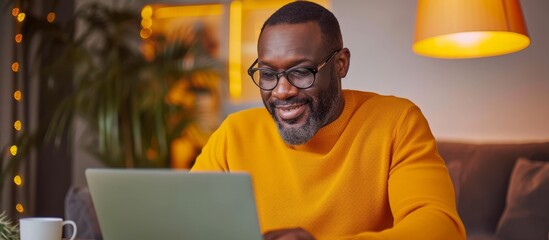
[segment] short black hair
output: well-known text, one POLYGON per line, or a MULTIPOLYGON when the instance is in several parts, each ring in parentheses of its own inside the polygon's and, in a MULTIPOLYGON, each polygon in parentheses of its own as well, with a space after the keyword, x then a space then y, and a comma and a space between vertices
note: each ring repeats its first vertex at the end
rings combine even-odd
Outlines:
POLYGON ((338 20, 337 19, 332 12, 320 5, 312 2, 304 1, 297 1, 285 5, 279 9, 268 18, 261 29, 261 34, 267 26, 273 26, 279 24, 294 24, 305 23, 311 21, 317 22, 323 35, 323 40, 326 47, 331 51, 337 50, 343 48, 343 43, 342 36, 338 20))

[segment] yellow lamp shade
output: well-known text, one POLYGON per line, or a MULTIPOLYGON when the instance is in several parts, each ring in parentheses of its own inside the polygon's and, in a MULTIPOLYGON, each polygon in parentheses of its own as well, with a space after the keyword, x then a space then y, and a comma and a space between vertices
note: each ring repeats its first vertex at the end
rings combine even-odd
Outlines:
POLYGON ((519 0, 418 0, 414 41, 413 48, 414 52, 420 55, 439 58, 474 58, 501 55, 519 51, 529 46, 530 41, 523 18, 519 0))

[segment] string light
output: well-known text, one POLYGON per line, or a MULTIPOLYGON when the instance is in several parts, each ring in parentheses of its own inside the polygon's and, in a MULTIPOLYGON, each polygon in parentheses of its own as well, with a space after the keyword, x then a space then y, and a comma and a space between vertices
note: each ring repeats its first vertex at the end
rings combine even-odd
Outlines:
POLYGON ((21 14, 20 12, 17 16, 17 21, 22 22, 25 20, 26 14, 21 12, 21 14))
POLYGON ((22 177, 20 175, 16 175, 13 180, 14 182, 17 186, 21 186, 22 184, 22 177))
POLYGON ((24 208, 22 204, 20 203, 19 202, 16 206, 16 210, 20 213, 23 213, 24 212, 24 208))
POLYGON ((21 43, 23 38, 23 36, 20 32, 19 34, 16 34, 15 38, 15 42, 17 43, 21 43))
POLYGON ((51 23, 55 21, 56 15, 54 12, 51 12, 47 14, 47 21, 51 23))
POLYGON ((18 16, 20 10, 18 9, 20 8, 15 7, 17 8, 13 8, 12 11, 12 16, 16 17, 17 16, 18 16))
POLYGON ((16 131, 20 131, 22 127, 22 124, 20 120, 18 120, 14 122, 14 128, 16 131))
POLYGON ((9 150, 12 155, 12 156, 16 156, 17 155, 17 151, 18 149, 16 145, 12 145, 9 150))
POLYGON ((19 64, 16 60, 16 62, 13 62, 11 66, 12 67, 12 71, 14 72, 18 72, 19 70, 19 64))
MULTIPOLYGON (((18 74, 20 70, 20 63, 17 56, 20 55, 16 52, 21 49, 19 44, 21 44, 23 40, 23 35, 20 31, 22 28, 22 23, 25 21, 26 15, 22 10, 17 7, 14 7, 11 13, 14 18, 15 16, 14 22, 16 26, 15 28, 14 37, 15 43, 13 48, 17 51, 13 54, 14 58, 12 63, 11 68, 14 74, 14 80, 18 80, 18 74)), ((13 124, 15 131, 20 131, 23 129, 23 125, 22 121, 18 119, 18 107, 15 107, 16 110, 13 117, 16 120, 13 124)), ((22 99, 22 91, 17 89, 15 81, 14 82, 14 90, 13 97, 16 103, 19 103, 22 99)), ((20 173, 16 173, 15 177, 13 179, 14 184, 18 187, 21 187, 23 183, 23 180, 20 173)), ((14 144, 8 149, 13 157, 17 156, 18 152, 18 147, 14 144)), ((16 202, 15 208, 17 212, 22 213, 25 211, 23 204, 20 202, 16 202)), ((16 6, 20 6, 21 1, 15 1, 16 6)), ((56 18, 54 13, 51 17, 52 21, 56 18)), ((50 14, 48 14, 47 19, 50 23, 50 14)), ((14 132, 12 136, 14 138, 18 134, 14 132)), ((12 161, 20 161, 20 159, 12 159, 12 161)), ((19 190, 20 193, 23 190, 19 190)))
POLYGON ((13 96, 16 101, 20 101, 22 98, 22 92, 20 90, 16 90, 13 95, 13 96))

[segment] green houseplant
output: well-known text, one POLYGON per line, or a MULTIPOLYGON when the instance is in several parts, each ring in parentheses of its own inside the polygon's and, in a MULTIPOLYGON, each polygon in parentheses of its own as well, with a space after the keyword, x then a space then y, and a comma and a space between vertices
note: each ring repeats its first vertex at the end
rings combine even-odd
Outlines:
MULTIPOLYGON (((194 120, 194 114, 196 110, 192 104, 181 104, 176 101, 170 101, 169 94, 173 95, 174 87, 184 85, 184 89, 177 94, 184 98, 192 96, 193 92, 206 92, 215 91, 216 82, 219 78, 219 63, 211 57, 200 44, 200 33, 193 34, 193 37, 182 36, 171 40, 164 36, 155 36, 149 41, 154 50, 153 58, 146 58, 139 48, 144 43, 139 39, 140 17, 137 11, 126 8, 114 8, 98 3, 90 3, 77 10, 69 28, 73 28, 77 22, 82 23, 82 30, 76 38, 64 36, 65 30, 49 31, 50 40, 43 43, 62 47, 62 53, 42 70, 44 75, 60 84, 72 84, 73 90, 56 109, 56 113, 48 129, 47 136, 58 139, 65 134, 72 133, 66 130, 74 127, 74 116, 82 119, 88 127, 89 134, 85 142, 87 149, 98 159, 110 167, 169 167, 171 142, 194 120), (72 67, 73 71, 68 71, 67 67, 72 67)), ((45 45, 41 49, 49 49, 45 45)))
POLYGON ((5 213, 1 213, 0 216, 0 240, 18 240, 19 238, 19 233, 18 224, 12 222, 5 213))

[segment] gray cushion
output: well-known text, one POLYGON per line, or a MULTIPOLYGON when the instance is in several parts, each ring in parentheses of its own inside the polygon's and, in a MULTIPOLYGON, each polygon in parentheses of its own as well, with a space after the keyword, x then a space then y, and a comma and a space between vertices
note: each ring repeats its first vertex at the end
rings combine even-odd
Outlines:
MULTIPOLYGON (((71 187, 68 192, 65 199, 65 220, 73 220, 77 226, 77 232, 76 239, 88 239, 101 240, 103 239, 100 230, 97 218, 90 193, 88 187, 71 187)), ((65 232, 65 236, 70 236, 70 233, 65 232)))
POLYGON ((549 161, 549 142, 539 143, 517 144, 478 144, 447 142, 438 142, 438 150, 448 166, 455 162, 461 162, 461 169, 458 178, 460 183, 455 185, 459 188, 458 201, 458 212, 467 230, 469 236, 480 234, 495 234, 498 222, 505 208, 505 202, 510 176, 516 161, 520 157, 525 157, 532 160, 549 161))
POLYGON ((454 162, 447 163, 447 168, 454 188, 456 200, 456 205, 459 204, 460 186, 460 182, 462 166, 462 162, 456 161, 452 161, 454 162))
POLYGON ((521 157, 517 162, 513 169, 509 185, 506 207, 497 228, 496 235, 499 237, 511 240, 541 240, 548 239, 549 225, 549 162, 532 161, 521 157))

